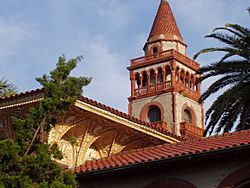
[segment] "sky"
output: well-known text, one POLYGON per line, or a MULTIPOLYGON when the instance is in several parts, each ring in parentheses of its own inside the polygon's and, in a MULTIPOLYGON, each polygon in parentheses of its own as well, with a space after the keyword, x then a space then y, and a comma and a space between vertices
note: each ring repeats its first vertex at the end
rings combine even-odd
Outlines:
MULTIPOLYGON (((41 87, 34 78, 47 74, 54 69, 59 56, 63 54, 69 59, 81 55, 85 58, 73 72, 73 76, 88 76, 93 78, 92 82, 84 89, 84 95, 88 97, 125 112, 127 112, 127 98, 130 94, 130 86, 129 73, 127 69, 130 63, 130 59, 143 56, 143 48, 151 28, 160 0, 42 0, 0 0, 0 61, 1 65, 0 76, 5 78, 18 87, 19 92, 35 89, 41 87)), ((188 44, 187 55, 191 57, 202 48, 218 45, 215 41, 203 38, 204 36, 212 32, 213 28, 224 25, 228 23, 237 23, 241 25, 249 27, 250 17, 246 10, 250 5, 250 0, 168 0, 176 19, 183 38, 186 44, 188 44)), ((214 61, 218 58, 218 55, 207 55, 201 56, 198 60, 203 66, 214 61)), ((205 103, 206 109, 211 103, 213 97, 205 103)), ((202 88, 205 89, 209 83, 204 83, 202 88)))

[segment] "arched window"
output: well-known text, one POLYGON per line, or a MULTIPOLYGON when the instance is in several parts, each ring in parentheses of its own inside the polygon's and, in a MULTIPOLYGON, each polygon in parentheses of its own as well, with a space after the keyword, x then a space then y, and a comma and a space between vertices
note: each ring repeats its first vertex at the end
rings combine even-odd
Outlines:
POLYGON ((136 84, 136 88, 139 88, 140 86, 140 74, 138 73, 136 73, 135 78, 136 84))
POLYGON ((154 105, 150 107, 148 113, 148 121, 151 123, 159 121, 161 121, 161 112, 159 108, 160 107, 158 107, 154 105))
POLYGON ((159 68, 158 71, 158 83, 164 82, 163 81, 163 75, 162 68, 159 68))
POLYGON ((188 71, 186 74, 185 83, 185 85, 188 89, 189 87, 189 83, 190 77, 188 71))
POLYGON ((191 75, 190 85, 190 89, 193 90, 194 90, 194 83, 195 85, 194 81, 194 77, 195 76, 191 75))
POLYGON ((169 66, 167 66, 166 69, 166 79, 164 80, 169 81, 171 80, 171 71, 169 66))
POLYGON ((183 85, 185 83, 184 76, 185 75, 184 70, 181 70, 180 75, 180 80, 183 85))
POLYGON ((147 72, 143 72, 142 85, 142 87, 146 87, 148 83, 147 84, 148 80, 148 77, 147 72))
POLYGON ((189 110, 187 109, 185 109, 183 113, 182 121, 184 122, 191 123, 192 123, 192 116, 189 110))
POLYGON ((155 71, 154 70, 150 70, 150 85, 155 85, 156 82, 155 77, 155 71))
POLYGON ((158 52, 158 48, 157 47, 153 47, 153 54, 159 53, 158 52))

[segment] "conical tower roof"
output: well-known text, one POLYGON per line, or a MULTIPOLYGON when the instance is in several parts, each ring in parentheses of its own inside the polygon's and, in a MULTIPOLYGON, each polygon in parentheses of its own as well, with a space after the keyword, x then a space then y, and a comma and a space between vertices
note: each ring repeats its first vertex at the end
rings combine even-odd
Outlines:
POLYGON ((183 40, 178 27, 175 19, 169 4, 167 1, 168 0, 161 0, 161 2, 156 15, 151 31, 149 35, 148 41, 152 41, 156 39, 176 40, 178 40, 181 42, 183 42, 183 40))

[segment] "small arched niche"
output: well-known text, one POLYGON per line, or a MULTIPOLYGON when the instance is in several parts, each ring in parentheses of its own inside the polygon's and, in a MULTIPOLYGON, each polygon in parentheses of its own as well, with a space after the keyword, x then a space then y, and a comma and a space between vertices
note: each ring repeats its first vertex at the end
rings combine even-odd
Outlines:
POLYGON ((151 123, 157 122, 161 121, 161 111, 159 107, 155 105, 153 105, 149 107, 148 114, 148 121, 151 123))
POLYGON ((157 54, 158 52, 158 48, 157 47, 153 47, 153 54, 157 54))
POLYGON ((182 121, 188 123, 193 123, 193 118, 191 112, 187 109, 186 108, 183 112, 183 114, 182 121))

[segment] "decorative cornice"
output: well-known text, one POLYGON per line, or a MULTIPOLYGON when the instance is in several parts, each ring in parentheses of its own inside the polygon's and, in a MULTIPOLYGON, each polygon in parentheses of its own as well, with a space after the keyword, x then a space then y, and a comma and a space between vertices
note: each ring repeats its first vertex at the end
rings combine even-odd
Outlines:
POLYGON ((6 109, 20 106, 30 104, 35 103, 44 99, 43 98, 42 96, 34 96, 32 97, 23 98, 9 101, 8 101, 4 103, 1 103, 0 106, 0 110, 2 110, 6 109))
POLYGON ((77 100, 75 104, 75 106, 88 111, 99 115, 108 119, 126 126, 138 131, 139 131, 157 138, 170 143, 175 143, 180 141, 170 136, 164 134, 149 127, 134 122, 127 119, 114 114, 110 112, 97 107, 90 104, 84 102, 80 100, 77 100))

